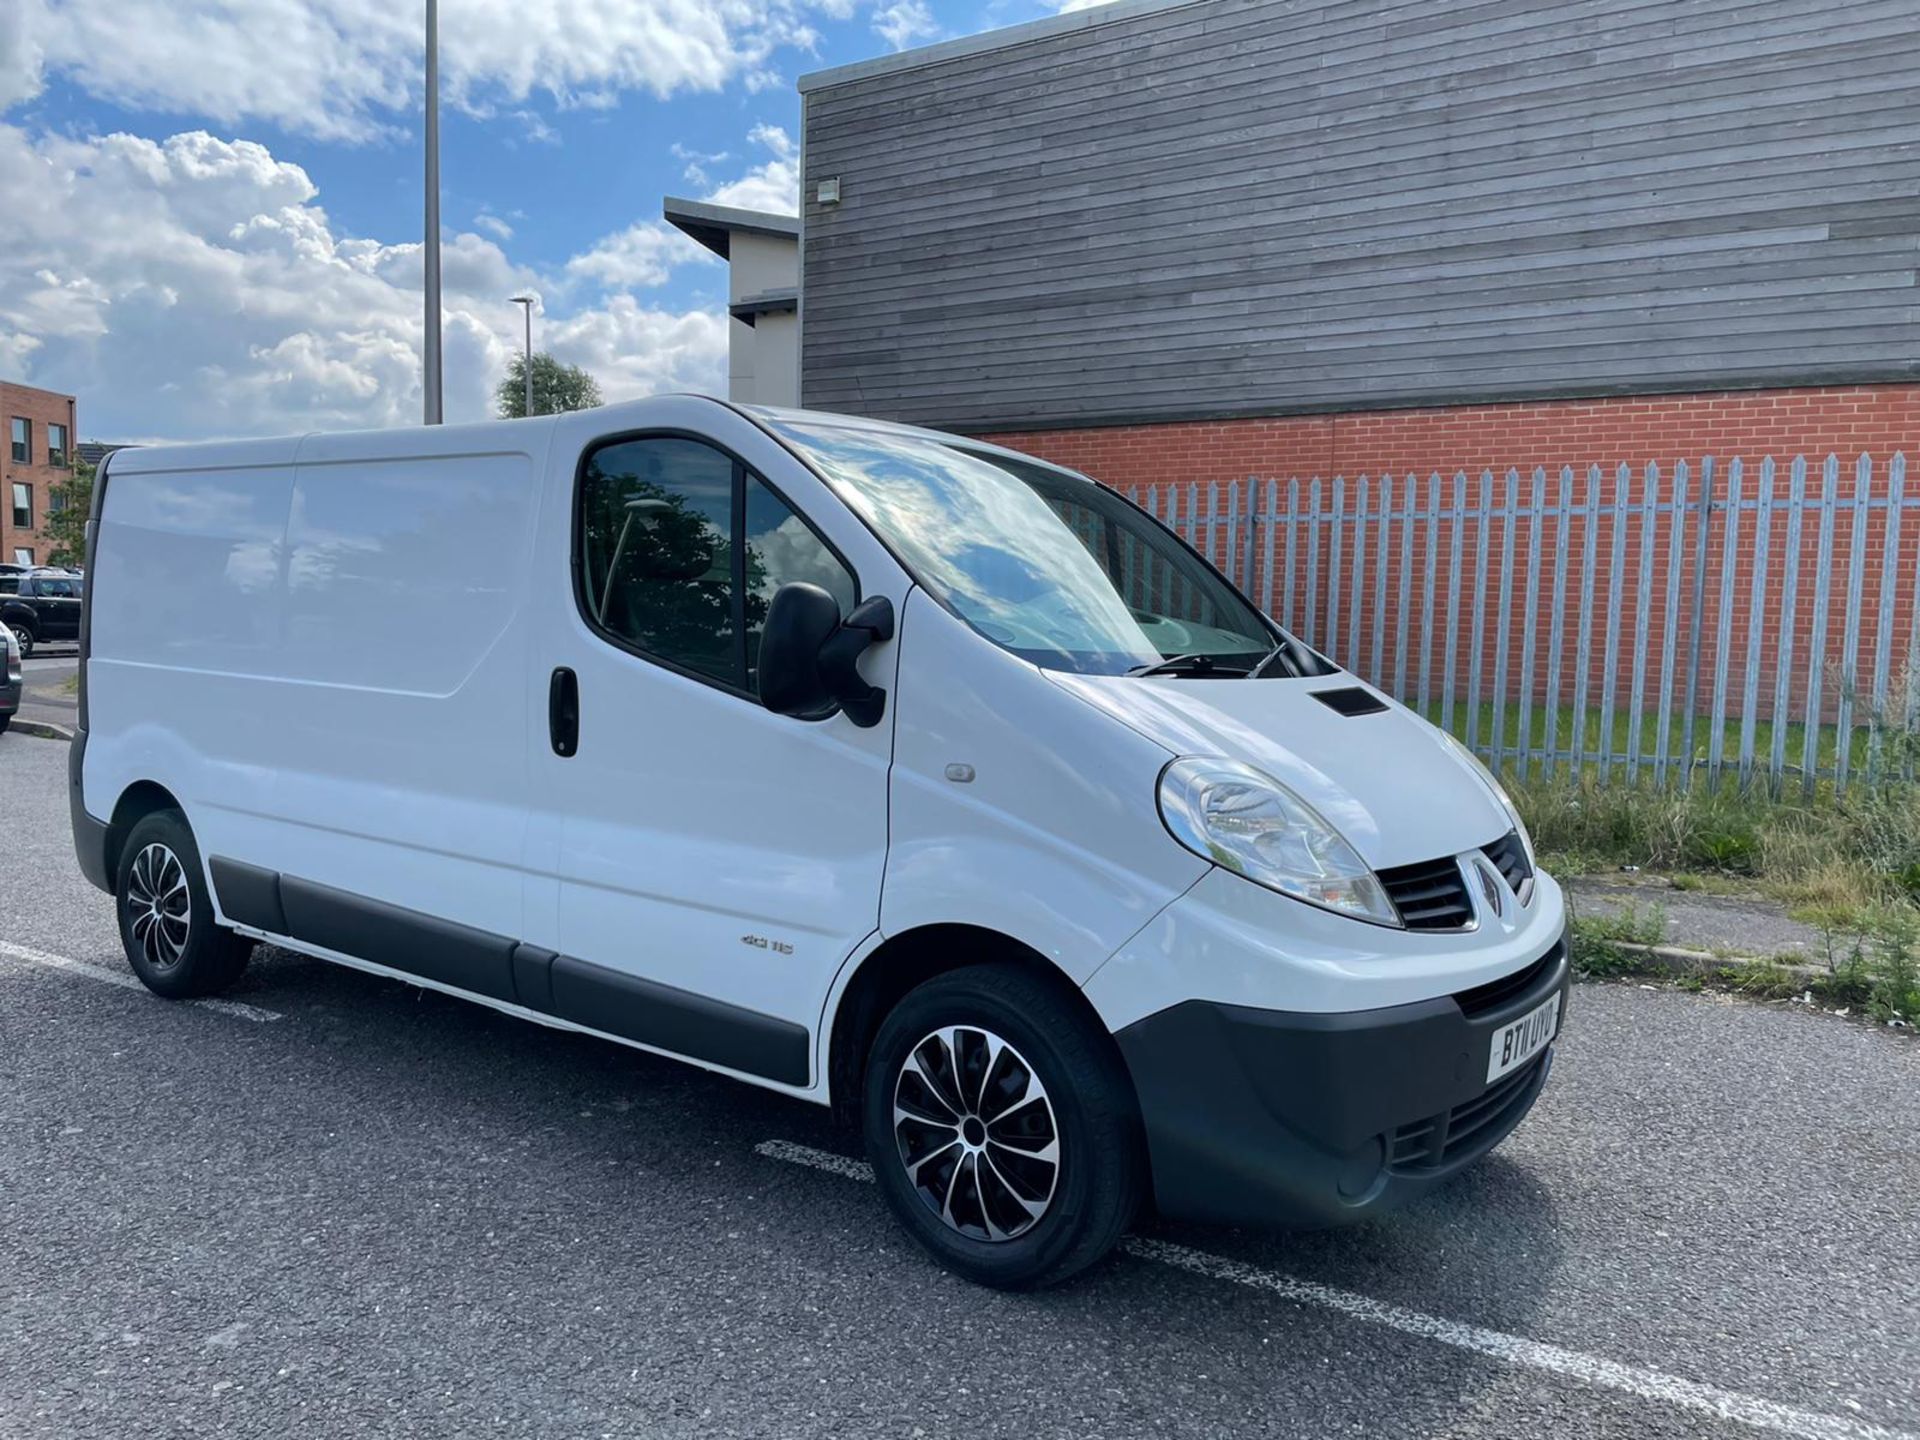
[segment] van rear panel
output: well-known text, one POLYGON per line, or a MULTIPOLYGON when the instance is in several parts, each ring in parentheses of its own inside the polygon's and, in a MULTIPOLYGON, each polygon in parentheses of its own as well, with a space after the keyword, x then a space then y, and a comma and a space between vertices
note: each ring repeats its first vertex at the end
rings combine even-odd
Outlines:
POLYGON ((146 778, 167 787, 189 811, 203 850, 377 899, 391 898, 508 934, 521 934, 520 853, 525 814, 525 614, 538 488, 535 456, 499 450, 500 431, 487 428, 491 453, 460 453, 463 433, 334 436, 324 440, 134 452, 117 460, 103 504, 94 558, 86 808, 105 818, 127 785, 146 778), (393 454, 397 438, 417 453, 393 454))

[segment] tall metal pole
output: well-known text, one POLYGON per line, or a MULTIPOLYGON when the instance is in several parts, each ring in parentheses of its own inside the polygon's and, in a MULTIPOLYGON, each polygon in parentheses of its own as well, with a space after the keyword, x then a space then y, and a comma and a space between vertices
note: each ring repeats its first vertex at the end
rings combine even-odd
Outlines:
POLYGON ((439 140, 439 116, 437 0, 425 0, 425 183, 424 254, 425 258, 424 408, 424 424, 435 425, 443 422, 439 140))
POLYGON ((525 320, 525 337, 523 367, 524 391, 523 415, 530 418, 534 412, 533 354, 531 339, 531 309, 534 299, 530 296, 514 297, 513 302, 522 306, 525 320))

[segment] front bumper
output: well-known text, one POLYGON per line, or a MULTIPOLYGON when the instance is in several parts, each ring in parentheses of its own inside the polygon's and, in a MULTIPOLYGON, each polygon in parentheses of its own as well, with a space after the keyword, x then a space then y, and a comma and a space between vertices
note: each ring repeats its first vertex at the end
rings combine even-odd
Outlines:
POLYGON ((1115 1035, 1135 1082, 1148 1142, 1156 1203, 1168 1216, 1214 1223, 1313 1227, 1349 1223, 1415 1198, 1494 1148, 1527 1114, 1545 1082, 1553 1047, 1488 1086, 1485 1079, 1492 1036, 1504 1026, 1558 995, 1563 1021, 1570 973, 1564 933, 1545 954, 1511 976, 1459 994, 1358 1012, 1297 1013, 1192 999, 1127 1025, 1115 1035))
MULTIPOLYGON (((23 691, 23 682, 10 682, 0 681, 0 717, 9 717, 16 713, 20 705, 23 691)), ((0 653, 0 661, 4 661, 4 655, 0 653)), ((4 670, 4 664, 0 664, 0 670, 4 670)))

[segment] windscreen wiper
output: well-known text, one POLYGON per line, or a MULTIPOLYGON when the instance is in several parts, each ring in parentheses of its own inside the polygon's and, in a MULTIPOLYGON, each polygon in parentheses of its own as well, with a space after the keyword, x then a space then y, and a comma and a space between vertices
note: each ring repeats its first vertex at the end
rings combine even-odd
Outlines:
POLYGON ((1317 655, 1294 637, 1289 636, 1284 639, 1249 672, 1255 678, 1263 678, 1276 674, 1288 674, 1299 679, 1333 673, 1334 667, 1322 663, 1317 655))
POLYGON ((1245 676, 1251 672, 1244 664, 1222 662, 1219 656, 1203 653, 1193 653, 1173 656, 1158 662, 1131 668, 1126 673, 1132 676, 1177 675, 1200 677, 1213 675, 1232 676, 1245 676))

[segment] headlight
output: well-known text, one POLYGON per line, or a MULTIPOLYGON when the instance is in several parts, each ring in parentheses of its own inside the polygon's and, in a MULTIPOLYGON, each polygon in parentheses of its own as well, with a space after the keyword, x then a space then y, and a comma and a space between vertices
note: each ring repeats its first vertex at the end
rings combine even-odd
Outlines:
POLYGON ((1345 838, 1294 793, 1254 768, 1228 760, 1187 758, 1170 763, 1160 779, 1159 806, 1164 823, 1175 838, 1194 853, 1258 883, 1305 902, 1374 923, 1398 927, 1402 924, 1378 879, 1345 838))
POLYGON ((1537 868, 1535 853, 1528 830, 1509 794, 1487 766, 1462 743, 1450 734, 1441 731, 1443 737, 1457 754, 1462 757, 1488 788, 1505 811, 1511 825, 1521 840, 1530 869, 1537 868))

